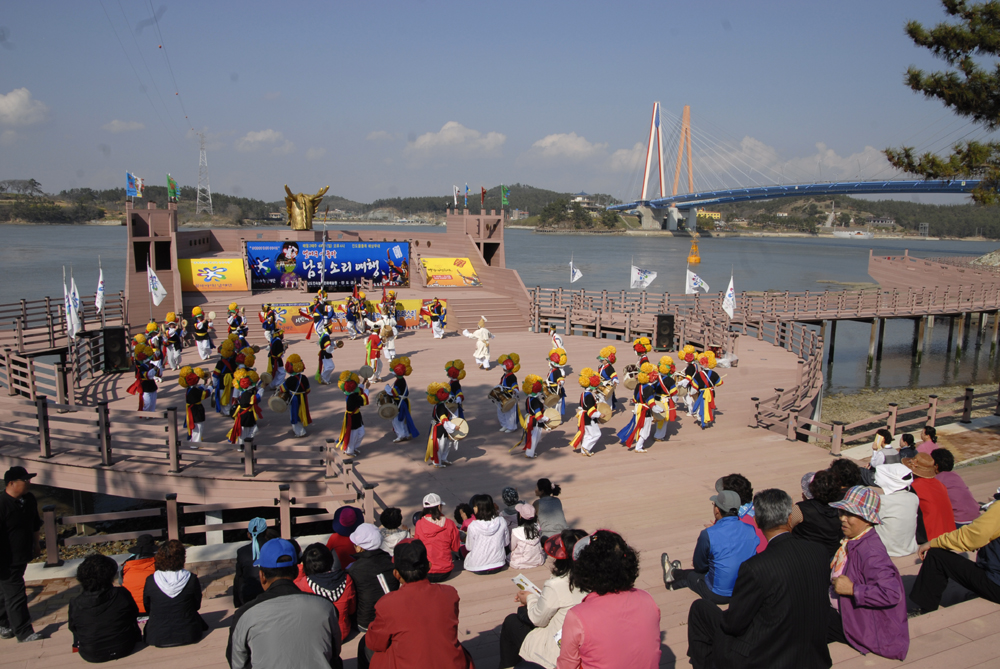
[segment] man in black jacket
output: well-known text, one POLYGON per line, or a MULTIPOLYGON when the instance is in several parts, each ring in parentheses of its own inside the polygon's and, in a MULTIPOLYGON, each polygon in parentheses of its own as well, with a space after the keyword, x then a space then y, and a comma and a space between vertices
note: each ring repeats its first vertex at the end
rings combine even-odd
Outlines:
POLYGON ((825 623, 829 607, 830 566, 828 556, 821 545, 791 535, 792 500, 784 491, 769 488, 754 496, 755 519, 768 541, 767 549, 741 564, 728 610, 724 612, 716 605, 702 598, 692 603, 688 619, 688 654, 695 669, 708 667, 749 668, 794 667, 798 669, 829 668, 832 663, 827 644, 825 623))
POLYGON ((28 491, 31 479, 37 474, 30 474, 22 467, 16 466, 8 469, 4 476, 5 490, 0 493, 0 639, 10 639, 16 636, 19 642, 35 641, 42 638, 41 634, 34 632, 28 608, 24 576, 27 564, 39 554, 39 532, 41 524, 34 495, 28 491))
POLYGON ((356 616, 357 625, 362 633, 366 632, 369 625, 375 618, 375 604, 382 596, 399 588, 399 582, 393 574, 393 558, 380 548, 382 540, 381 532, 373 524, 363 523, 351 534, 350 539, 356 548, 356 561, 352 564, 349 572, 355 587, 357 601, 356 616))

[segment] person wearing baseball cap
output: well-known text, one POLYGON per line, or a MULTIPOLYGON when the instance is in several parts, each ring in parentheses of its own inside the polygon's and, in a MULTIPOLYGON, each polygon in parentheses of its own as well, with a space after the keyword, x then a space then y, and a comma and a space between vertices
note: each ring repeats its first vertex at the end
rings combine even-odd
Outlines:
POLYGON ((943 534, 954 531, 956 527, 953 510, 947 489, 943 483, 936 479, 937 469, 932 455, 918 451, 916 457, 902 460, 902 464, 911 470, 914 476, 912 484, 912 489, 919 499, 919 512, 917 518, 916 542, 922 544, 943 534))
POLYGON ((422 498, 423 515, 415 524, 414 532, 416 538, 421 540, 430 561, 430 568, 427 578, 433 583, 439 583, 448 579, 455 571, 454 554, 462 548, 458 529, 454 522, 445 516, 442 509, 444 504, 439 494, 431 493, 422 498))
POLYGON ((880 497, 872 490, 863 486, 855 486, 848 489, 843 500, 829 504, 839 510, 844 539, 831 564, 831 582, 838 600, 838 609, 831 608, 827 641, 845 643, 864 654, 871 652, 889 659, 905 660, 909 645, 906 600, 901 577, 874 527, 880 523, 880 497))
POLYGON ((28 608, 24 574, 28 563, 40 554, 39 533, 42 524, 39 516, 36 498, 29 492, 30 482, 37 474, 27 472, 22 466, 13 466, 4 473, 5 490, 0 495, 0 639, 17 638, 20 643, 41 640, 41 634, 34 631, 28 608))
POLYGON ((715 523, 700 532, 693 556, 693 569, 686 570, 680 569, 680 561, 670 561, 668 554, 662 553, 661 560, 665 587, 670 591, 687 587, 706 599, 720 605, 729 603, 740 565, 756 553, 759 541, 754 527, 741 521, 738 515, 742 503, 739 494, 731 490, 723 490, 710 497, 715 523))
POLYGON ((258 557, 252 564, 260 570, 259 578, 264 592, 237 610, 233 617, 226 657, 230 667, 328 667, 341 666, 340 653, 342 639, 336 607, 328 598, 301 591, 294 581, 299 574, 297 546, 290 541, 276 537, 262 545, 258 557))
POLYGON ((404 539, 395 546, 393 558, 395 568, 393 573, 401 584, 399 590, 386 594, 375 606, 376 616, 358 645, 358 669, 367 669, 371 665, 386 668, 433 667, 437 669, 466 669, 473 666, 471 657, 458 640, 459 597, 456 589, 448 585, 431 583, 427 578, 431 565, 425 545, 418 539, 404 539))

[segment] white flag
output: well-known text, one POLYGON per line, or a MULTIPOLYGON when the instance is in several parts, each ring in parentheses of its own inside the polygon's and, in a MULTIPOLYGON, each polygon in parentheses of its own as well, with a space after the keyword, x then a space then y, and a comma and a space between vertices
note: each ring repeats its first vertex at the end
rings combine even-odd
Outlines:
POLYGON ((709 291, 709 286, 697 275, 688 269, 686 271, 686 281, 685 294, 693 294, 697 293, 699 288, 707 292, 709 291))
POLYGON ((733 319, 735 308, 735 302, 734 281, 732 276, 723 300, 722 308, 727 314, 730 319, 733 319))
POLYGON ((575 267, 572 261, 569 263, 571 275, 571 283, 575 282, 581 278, 582 278, 582 272, 575 267))
POLYGON ((453 185, 453 195, 454 205, 457 209, 457 198, 459 191, 457 185, 453 185))
POLYGON ((163 286, 159 281, 152 268, 147 263, 147 271, 148 289, 152 296, 153 303, 158 306, 167 296, 167 292, 163 286))
POLYGON ((81 322, 79 313, 81 309, 82 305, 77 287, 74 279, 71 274, 71 283, 69 297, 71 310, 70 317, 73 332, 72 336, 75 337, 77 333, 81 331, 81 322))
POLYGON ((71 297, 65 281, 65 275, 64 278, 64 305, 67 337, 73 339, 76 334, 76 330, 74 326, 75 320, 72 315, 73 314, 71 297))
POLYGON ((95 306, 98 314, 102 311, 105 301, 105 287, 103 279, 103 270, 102 267, 99 271, 99 280, 95 298, 95 306))
POLYGON ((630 287, 633 289, 644 289, 650 285, 655 279, 658 276, 656 272, 642 269, 633 265, 631 267, 631 278, 630 287))

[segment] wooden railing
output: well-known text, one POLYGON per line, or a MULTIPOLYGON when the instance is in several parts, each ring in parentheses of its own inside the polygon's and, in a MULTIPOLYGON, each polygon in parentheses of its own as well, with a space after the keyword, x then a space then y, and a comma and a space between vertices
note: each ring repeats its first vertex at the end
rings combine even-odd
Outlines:
POLYGON ((44 547, 47 567, 60 565, 59 546, 82 545, 134 539, 143 534, 151 534, 156 538, 181 539, 192 534, 205 534, 246 528, 246 521, 222 522, 222 512, 253 509, 262 516, 277 514, 277 518, 266 518, 268 526, 278 526, 283 538, 292 539, 295 525, 333 520, 334 514, 329 508, 346 504, 361 506, 365 522, 376 523, 380 509, 386 506, 374 491, 378 484, 367 483, 358 473, 353 459, 343 457, 337 450, 333 455, 332 477, 339 479, 343 485, 343 491, 324 495, 295 498, 290 495, 290 485, 277 484, 277 497, 237 502, 200 505, 178 504, 176 493, 166 494, 164 507, 107 513, 64 516, 57 516, 53 505, 43 507, 44 547), (61 537, 61 528, 137 519, 158 519, 149 524, 158 526, 132 531, 61 537), (293 510, 319 511, 294 515, 293 510), (218 518, 220 522, 209 522, 209 513, 218 518), (204 521, 194 518, 204 513, 204 521))
MULTIPOLYGON (((65 346, 67 330, 66 317, 63 299, 47 297, 39 300, 21 300, 16 303, 0 304, 0 346, 8 346, 21 353, 28 351, 65 346)), ((81 324, 83 330, 95 330, 110 324, 124 324, 128 321, 124 293, 106 294, 105 305, 99 315, 96 310, 93 296, 81 296, 81 324)))
POLYGON ((40 395, 54 396, 58 404, 76 405, 76 393, 71 366, 60 362, 50 363, 41 362, 30 356, 19 355, 7 347, 0 351, 0 386, 6 386, 9 395, 19 395, 33 401, 40 395))

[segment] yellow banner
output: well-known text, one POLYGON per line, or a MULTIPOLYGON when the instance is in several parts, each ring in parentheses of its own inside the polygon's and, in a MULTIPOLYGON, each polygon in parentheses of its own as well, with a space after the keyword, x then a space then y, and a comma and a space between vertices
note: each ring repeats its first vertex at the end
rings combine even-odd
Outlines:
POLYGON ((421 260, 426 278, 426 286, 430 287, 439 286, 478 286, 482 285, 469 258, 422 258, 421 260))
POLYGON ((182 291, 208 292, 225 291, 248 291, 243 259, 179 259, 178 263, 181 276, 182 291))

